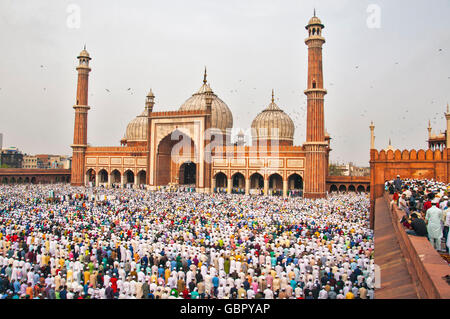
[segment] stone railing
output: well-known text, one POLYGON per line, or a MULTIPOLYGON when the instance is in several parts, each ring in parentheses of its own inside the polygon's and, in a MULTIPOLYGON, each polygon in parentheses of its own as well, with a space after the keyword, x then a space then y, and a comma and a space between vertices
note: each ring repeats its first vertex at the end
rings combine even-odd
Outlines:
POLYGON ((384 197, 387 202, 390 209, 392 221, 395 230, 395 234, 401 248, 404 258, 408 260, 411 267, 408 267, 408 270, 411 274, 412 278, 418 278, 425 293, 429 299, 450 299, 450 286, 443 277, 450 274, 450 267, 434 248, 426 237, 413 236, 406 234, 406 230, 403 225, 398 221, 406 214, 395 205, 389 205, 393 198, 389 194, 385 193, 384 197))

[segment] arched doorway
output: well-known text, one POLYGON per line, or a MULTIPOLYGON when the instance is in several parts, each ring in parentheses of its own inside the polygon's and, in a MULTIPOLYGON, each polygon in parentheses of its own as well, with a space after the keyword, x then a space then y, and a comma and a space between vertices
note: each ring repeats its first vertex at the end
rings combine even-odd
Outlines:
POLYGON ((338 189, 336 185, 331 185, 330 190, 331 193, 336 192, 338 192, 338 189))
POLYGON ((86 173, 86 182, 87 186, 93 187, 91 186, 96 186, 95 184, 96 178, 96 174, 94 170, 93 169, 89 169, 86 173))
POLYGON ((227 191, 227 181, 228 183, 227 176, 222 172, 220 172, 215 175, 215 192, 224 193, 228 192, 227 191))
POLYGON ((243 194, 245 194, 245 178, 243 174, 239 172, 236 172, 232 177, 232 193, 243 194))
POLYGON ((167 185, 170 183, 177 183, 181 185, 189 185, 196 184, 196 178, 197 168, 194 162, 196 162, 196 148, 192 139, 187 135, 177 130, 175 130, 160 141, 157 149, 156 170, 156 186, 162 186, 167 185), (187 163, 189 165, 182 166, 187 163))
POLYGON ((269 176, 269 195, 273 195, 278 196, 282 195, 283 186, 283 182, 282 177, 278 174, 276 173, 269 176))
POLYGON ((31 178, 31 183, 34 184, 36 184, 36 178, 34 177, 31 178))
POLYGON ((288 179, 288 196, 297 197, 302 196, 303 194, 303 181, 302 177, 298 174, 294 173, 295 174, 290 175, 288 179))
POLYGON ((262 175, 258 173, 255 173, 250 176, 250 193, 253 194, 262 194, 262 190, 264 189, 264 179, 262 175))
POLYGON ((29 177, 26 177, 24 181, 25 183, 29 184, 30 182, 30 181, 29 177))
POLYGON ((368 194, 370 191, 370 186, 367 186, 366 191, 368 194))
POLYGON ((111 183, 116 186, 121 184, 121 173, 117 170, 113 170, 111 174, 111 183))
POLYGON ((18 184, 22 184, 23 182, 23 181, 22 177, 19 177, 17 181, 18 184))
POLYGON ((137 176, 138 180, 138 185, 145 185, 146 183, 146 171, 142 170, 140 171, 139 172, 137 176))
POLYGON ((346 192, 347 190, 346 186, 344 185, 340 185, 339 190, 339 192, 346 192))
POLYGON ((351 192, 356 192, 356 189, 354 185, 350 185, 348 188, 348 191, 351 192))
POLYGON ((125 182, 127 185, 127 187, 131 187, 134 183, 135 182, 135 178, 134 174, 131 170, 127 170, 124 174, 125 174, 125 182))
POLYGON ((6 184, 4 185, 8 184, 8 180, 5 176, 2 180, 2 184, 6 184))
POLYGON ((99 182, 100 184, 104 184, 108 183, 108 174, 106 170, 104 169, 103 169, 99 171, 99 182))
POLYGON ((10 180, 11 185, 12 184, 15 184, 16 182, 16 180, 13 176, 10 180))
POLYGON ((196 168, 196 164, 192 162, 186 162, 181 165, 179 171, 179 184, 182 185, 195 185, 196 183, 196 173, 197 169, 196 168))
POLYGON ((365 186, 359 185, 357 189, 357 192, 360 193, 365 193, 365 188, 363 187, 365 186))

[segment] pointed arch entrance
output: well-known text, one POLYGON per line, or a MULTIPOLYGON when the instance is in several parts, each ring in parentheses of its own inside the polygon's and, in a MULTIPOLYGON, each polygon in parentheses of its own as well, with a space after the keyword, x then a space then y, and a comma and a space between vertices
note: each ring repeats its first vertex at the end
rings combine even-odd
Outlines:
POLYGON ((303 179, 299 174, 295 173, 291 175, 290 175, 288 179, 288 195, 294 197, 298 197, 303 195, 303 179))
POLYGON ((264 179, 262 175, 258 173, 255 173, 250 176, 250 193, 253 194, 262 194, 262 192, 264 188, 264 179))
POLYGON ((239 172, 236 172, 232 177, 232 193, 243 194, 245 193, 245 178, 243 174, 239 172))
POLYGON ((86 182, 87 186, 97 186, 95 185, 96 177, 96 173, 94 169, 89 169, 86 173, 86 182))
POLYGON ((146 171, 142 170, 138 173, 137 177, 138 185, 144 185, 146 182, 146 171))
POLYGON ((281 176, 278 174, 276 173, 269 176, 269 195, 279 196, 282 195, 283 184, 283 180, 281 176))
POLYGON ((197 185, 198 179, 197 180, 196 147, 192 139, 186 134, 176 129, 175 131, 163 138, 158 145, 156 155, 156 185, 163 186, 173 183, 181 185, 197 185))
POLYGON ((196 180, 197 172, 196 164, 190 161, 184 163, 180 166, 179 173, 179 184, 182 185, 194 185, 196 184, 196 180))

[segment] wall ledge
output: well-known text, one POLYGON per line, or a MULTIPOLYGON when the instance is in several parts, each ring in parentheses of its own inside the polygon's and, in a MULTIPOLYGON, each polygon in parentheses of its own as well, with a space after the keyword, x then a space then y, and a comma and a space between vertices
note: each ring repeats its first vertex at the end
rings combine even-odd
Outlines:
POLYGON ((406 230, 400 222, 401 218, 405 215, 395 204, 391 206, 392 196, 385 192, 384 197, 388 205, 391 215, 391 219, 404 257, 409 260, 411 267, 407 267, 413 278, 417 278, 429 299, 450 299, 450 286, 443 277, 450 274, 450 266, 442 258, 434 248, 426 237, 419 237, 406 234, 406 230))

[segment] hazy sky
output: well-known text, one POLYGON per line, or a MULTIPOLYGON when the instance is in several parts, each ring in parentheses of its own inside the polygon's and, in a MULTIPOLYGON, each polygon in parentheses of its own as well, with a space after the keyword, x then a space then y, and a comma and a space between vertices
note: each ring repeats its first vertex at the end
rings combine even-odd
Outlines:
POLYGON ((1 0, 0 5, 1 54, 0 60, 0 132, 4 133, 4 146, 15 146, 27 153, 71 154, 77 75, 77 56, 85 43, 92 58, 90 79, 88 140, 91 145, 116 146, 124 135, 127 123, 143 111, 146 93, 152 88, 156 96, 155 111, 175 110, 202 85, 204 65, 208 67, 208 79, 213 90, 232 109, 235 127, 247 129, 256 115, 269 104, 273 87, 278 105, 292 117, 296 126, 295 144, 300 145, 306 140, 306 107, 307 48, 304 43, 307 33, 304 27, 312 16, 314 6, 324 25, 324 82, 329 94, 325 96, 325 125, 332 138, 331 161, 352 162, 368 166, 370 136, 368 127, 372 119, 375 124, 376 148, 386 148, 390 137, 394 147, 405 149, 426 147, 428 118, 437 134, 446 127, 443 113, 450 98, 450 1, 374 0, 221 0, 69 1, 1 0), (371 4, 380 9, 379 28, 372 28, 377 21, 371 4), (79 29, 75 21, 79 7, 79 29))

